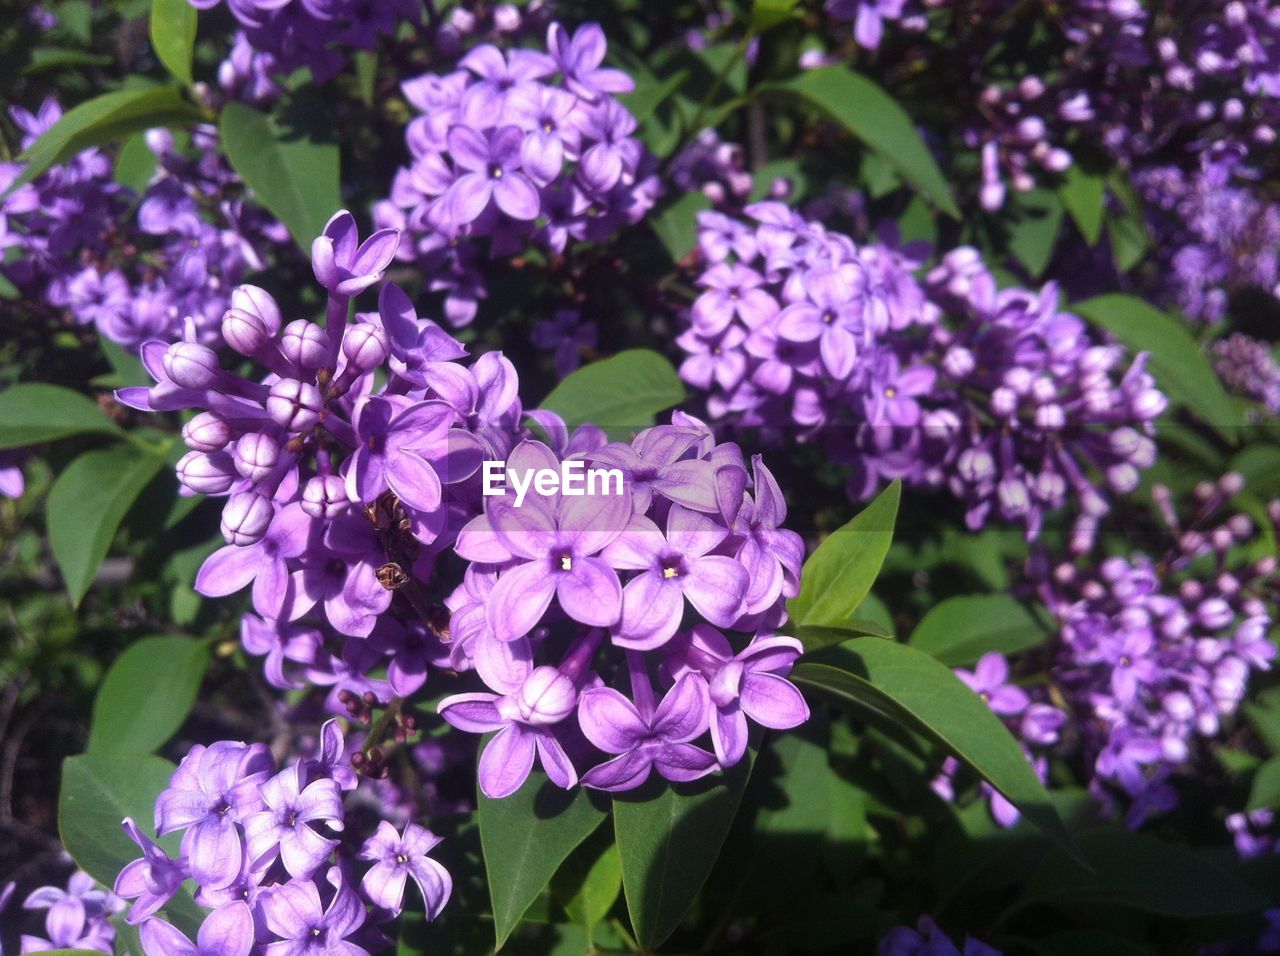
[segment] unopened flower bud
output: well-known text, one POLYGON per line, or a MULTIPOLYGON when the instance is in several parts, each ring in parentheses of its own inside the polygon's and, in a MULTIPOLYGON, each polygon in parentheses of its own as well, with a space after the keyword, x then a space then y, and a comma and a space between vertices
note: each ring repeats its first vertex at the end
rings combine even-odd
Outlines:
POLYGON ((221 525, 222 533, 228 544, 244 547, 256 543, 266 532, 275 514, 274 508, 269 498, 256 492, 241 492, 230 495, 223 510, 221 525))
POLYGON ((163 357, 162 364, 166 375, 178 386, 198 391, 211 388, 222 373, 216 355, 209 347, 189 342, 177 342, 169 346, 163 357))
POLYGON ((328 359, 328 340, 326 331, 318 325, 307 320, 299 319, 290 323, 285 327, 281 342, 281 349, 288 360, 304 369, 311 370, 320 368, 328 359))

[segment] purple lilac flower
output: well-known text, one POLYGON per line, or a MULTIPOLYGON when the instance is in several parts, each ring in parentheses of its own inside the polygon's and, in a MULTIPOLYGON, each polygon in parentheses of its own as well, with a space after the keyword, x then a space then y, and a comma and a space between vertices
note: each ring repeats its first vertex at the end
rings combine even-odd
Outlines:
MULTIPOLYGON (((1042 556, 1032 561, 1031 570, 1042 597, 1059 622, 1061 641, 1053 678, 1081 716, 1082 745, 1095 770, 1090 790, 1108 806, 1123 800, 1130 826, 1177 804, 1174 774, 1192 758, 1198 740, 1215 738, 1244 699, 1252 675, 1269 669, 1277 651, 1268 637, 1279 579, 1274 556, 1246 562, 1232 558, 1237 545, 1253 540, 1254 520, 1240 513, 1223 519, 1215 513, 1244 486, 1240 475, 1228 474, 1215 484, 1198 485, 1191 520, 1180 521, 1168 490, 1158 485, 1153 492, 1173 543, 1163 555, 1111 556, 1089 569, 1069 560, 1055 564, 1042 556)), ((1270 521, 1280 523, 1280 503, 1269 505, 1270 521)))
POLYGON ((361 882, 361 888, 367 899, 382 909, 395 914, 401 912, 406 881, 411 878, 418 887, 425 903, 427 918, 433 919, 440 914, 451 893, 452 881, 447 871, 436 861, 426 856, 441 840, 423 827, 407 822, 400 834, 385 820, 380 822, 375 833, 366 840, 358 856, 374 863, 361 882))
POLYGON ((424 113, 409 124, 406 136, 413 164, 398 171, 388 199, 374 207, 378 224, 400 228, 407 236, 398 254, 432 276, 431 290, 445 293, 445 316, 452 325, 465 325, 474 319, 478 299, 486 295, 473 241, 488 236, 491 257, 511 256, 532 242, 553 254, 563 253, 571 242, 602 241, 623 225, 637 223, 653 204, 658 186, 650 158, 634 135, 636 121, 613 96, 632 88, 631 80, 619 71, 599 67, 605 53, 605 38, 599 26, 588 22, 571 35, 554 21, 546 33, 549 54, 525 49, 503 51, 490 43, 476 47, 461 60, 457 72, 425 75, 408 80, 401 86, 408 101, 424 113))
POLYGON ((21 499, 25 489, 25 481, 22 466, 26 456, 22 449, 0 451, 0 496, 15 499, 21 499))

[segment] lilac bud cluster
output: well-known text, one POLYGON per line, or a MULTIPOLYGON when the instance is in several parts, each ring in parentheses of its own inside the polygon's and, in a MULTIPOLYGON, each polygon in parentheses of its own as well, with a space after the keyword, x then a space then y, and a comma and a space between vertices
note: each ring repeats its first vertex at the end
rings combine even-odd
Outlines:
POLYGON ((427 855, 441 840, 411 821, 399 831, 384 819, 370 836, 348 831, 344 795, 357 787, 357 775, 343 763, 344 741, 336 720, 323 726, 318 753, 279 770, 266 745, 224 741, 195 747, 184 757, 155 804, 155 832, 159 836, 182 831, 181 852, 173 859, 128 817, 122 827, 143 855, 123 868, 115 883, 115 893, 133 902, 125 921, 139 927, 145 956, 197 953, 212 956, 246 956, 282 952, 330 952, 361 956, 385 951, 394 944, 377 927, 402 913, 408 879, 418 885, 429 920, 439 915, 453 890, 449 872, 427 855), (189 880, 195 885, 195 902, 208 911, 194 941, 158 914, 189 880), (371 864, 356 883, 358 863, 371 864))
POLYGON ((222 528, 227 545, 208 557, 195 579, 198 592, 218 597, 251 587, 254 610, 241 627, 245 650, 265 657, 267 679, 278 688, 328 687, 325 708, 362 723, 387 710, 351 762, 369 777, 385 777, 388 768, 379 737, 393 715, 395 744, 406 745, 418 727, 402 704, 424 686, 430 669, 474 670, 490 691, 454 696, 440 705, 445 720, 466 731, 499 731, 481 761, 481 786, 492 796, 507 795, 524 783, 537 753, 556 784, 574 786, 580 764, 611 756, 580 777, 588 785, 620 790, 640 785, 653 767, 670 779, 689 780, 737 762, 746 750, 748 718, 775 729, 794 726, 808 717, 804 699, 784 678, 802 646, 773 632, 785 622, 785 599, 798 593, 803 542, 782 527, 787 508, 775 481, 758 457, 748 466, 738 445, 716 443, 709 428, 687 415, 613 444, 593 425, 570 432, 554 413, 527 413, 551 444, 535 439, 521 406, 516 371, 498 352, 464 366, 464 348, 432 322, 418 318, 406 294, 384 284, 376 311, 347 320, 352 298, 379 281, 395 254, 398 234, 384 229, 360 242, 352 216, 336 214, 313 246, 313 270, 329 296, 326 326, 301 319, 286 323, 274 299, 254 286, 237 287, 221 328, 227 345, 270 371, 260 381, 226 372, 211 349, 191 341, 145 344, 141 357, 158 384, 119 391, 120 401, 144 411, 200 410, 182 430, 190 451, 176 466, 186 492, 225 497, 222 528), (617 471, 620 482, 580 497, 537 486, 526 498, 491 490, 480 462, 505 462, 504 475, 578 465, 617 471), (603 683, 616 678, 631 688, 631 700, 603 683), (667 687, 662 704, 655 701, 654 678, 667 687), (452 571, 453 554, 468 562, 462 574, 452 571), (714 753, 692 743, 709 733, 714 753))
POLYGON ((708 392, 710 414, 748 426, 787 427, 824 440, 831 456, 852 466, 850 495, 862 499, 893 478, 931 487, 946 487, 966 505, 968 526, 978 529, 994 514, 1037 534, 1045 514, 1074 499, 1082 515, 1079 535, 1086 541, 1108 506, 1106 491, 1131 492, 1156 456, 1149 425, 1167 406, 1139 357, 1123 372, 1124 351, 1096 339, 1078 317, 1058 311, 1056 288, 1000 290, 975 249, 961 248, 948 254, 922 285, 910 271, 918 263, 904 252, 879 243, 862 245, 805 219, 778 202, 749 205, 750 224, 718 213, 700 214, 699 247, 707 265, 698 282, 704 289, 689 312, 689 327, 676 341, 689 354, 679 370, 684 381, 708 392))
POLYGON ((473 4, 457 5, 444 14, 434 30, 433 46, 436 52, 447 58, 456 58, 462 55, 465 47, 479 41, 494 44, 516 41, 545 31, 549 24, 554 3, 547 0, 531 0, 521 4, 505 3, 488 6, 473 4))
MULTIPOLYGON (((1185 524, 1178 519, 1169 491, 1158 485, 1153 493, 1173 543, 1164 556, 1113 556, 1089 566, 1037 557, 1029 569, 1043 599, 1060 624, 1061 645, 1053 679, 1067 696, 1093 772, 1091 791, 1108 804, 1123 796, 1130 825, 1138 826, 1149 814, 1169 809, 1177 802, 1171 778, 1194 754, 1197 740, 1216 737, 1243 700, 1252 673, 1269 670, 1277 649, 1268 636, 1280 582, 1274 555, 1250 561, 1234 560, 1240 546, 1255 540, 1255 523, 1243 513, 1222 518, 1217 511, 1244 486, 1240 476, 1231 472, 1215 484, 1204 483, 1195 490, 1195 513, 1185 524)), ((1269 507, 1270 521, 1280 523, 1280 501, 1269 507)))
MULTIPOLYGON (((19 940, 19 953, 23 954, 56 950, 75 950, 113 953, 117 930, 109 920, 126 907, 125 901, 111 892, 98 888, 93 878, 85 872, 77 870, 70 877, 65 888, 50 885, 38 887, 27 896, 21 905, 26 911, 44 911, 43 935, 22 933, 19 940)), ((0 885, 0 914, 6 909, 15 891, 15 883, 0 885)))
MULTIPOLYGON (((1068 715, 1048 702, 1044 688, 1035 688, 1030 692, 1010 682, 1008 661, 999 652, 989 652, 980 658, 973 671, 958 668, 955 674, 997 714, 1017 739, 1042 783, 1047 783, 1048 767, 1047 759, 1033 751, 1042 751, 1057 744, 1068 715)), ((1002 795, 983 780, 980 789, 988 804, 993 819, 1002 827, 1012 827, 1020 817, 1020 811, 1002 795)), ((932 783, 933 790, 948 801, 955 799, 954 779, 960 768, 959 760, 950 756, 944 760, 941 772, 932 783)))
POLYGON ((571 242, 602 242, 623 225, 637 223, 654 203, 658 186, 651 159, 635 134, 637 121, 613 95, 633 89, 633 81, 622 72, 600 67, 606 52, 605 36, 597 24, 586 24, 570 35, 558 21, 547 28, 547 53, 523 49, 505 52, 488 43, 469 51, 452 74, 425 74, 401 84, 407 100, 426 115, 413 119, 405 133, 413 164, 398 171, 389 198, 375 206, 375 221, 405 232, 400 258, 417 263, 431 277, 431 290, 445 293, 445 316, 455 327, 469 323, 486 291, 474 239, 488 237, 490 256, 511 256, 532 242, 551 253, 562 254, 571 242))
MULTIPOLYGON (((345 67, 347 49, 373 50, 379 37, 393 34, 400 22, 420 22, 422 6, 414 0, 382 0, 376 4, 356 0, 228 0, 228 5, 250 47, 271 58, 269 66, 272 73, 286 75, 302 67, 310 68, 314 82, 325 83, 345 67)), ((222 0, 189 0, 191 5, 201 10, 216 8, 222 0)))
POLYGON ((614 469, 621 477, 617 493, 592 495, 532 494, 518 506, 509 494, 486 497, 484 510, 461 530, 454 550, 472 563, 453 597, 453 666, 474 669, 489 690, 452 696, 439 704, 444 720, 464 731, 497 733, 484 749, 479 768, 480 788, 491 797, 502 797, 520 788, 538 758, 550 779, 560 787, 585 786, 614 791, 638 787, 654 772, 671 781, 689 781, 737 763, 747 750, 748 720, 776 729, 792 728, 808 718, 807 705, 785 676, 803 649, 798 640, 773 633, 785 620, 785 598, 797 595, 804 543, 781 526, 787 513, 781 491, 758 455, 748 468, 737 444, 717 444, 707 426, 677 412, 672 424, 644 430, 629 443, 605 442, 598 432, 578 430, 560 453, 537 441, 524 441, 512 452, 506 467, 514 472, 559 471, 569 455, 592 469, 614 469), (693 743, 709 733, 712 752, 693 743), (662 679, 665 692, 655 694, 654 674, 662 679), (704 623, 689 623, 693 611, 704 623))
POLYGON ((1269 343, 1237 333, 1214 343, 1215 370, 1228 388, 1256 401, 1271 415, 1280 415, 1280 365, 1269 343))
MULTIPOLYGON (((27 297, 67 312, 81 325, 94 324, 102 336, 135 351, 148 339, 171 341, 185 333, 201 343, 214 343, 232 286, 265 265, 257 250, 289 243, 285 228, 243 198, 243 185, 218 152, 216 129, 199 125, 192 132, 193 159, 177 149, 171 134, 159 129, 147 133, 147 145, 156 156, 157 168, 132 220, 125 214, 133 194, 112 181, 113 160, 96 150, 87 150, 63 166, 56 166, 3 200, 0 218, 0 247, 16 246, 21 254, 0 269, 27 297)), ((15 107, 10 111, 24 129, 24 149, 61 117, 61 109, 49 99, 35 117, 15 107)), ((0 181, 12 181, 21 170, 19 163, 0 166, 0 181)))

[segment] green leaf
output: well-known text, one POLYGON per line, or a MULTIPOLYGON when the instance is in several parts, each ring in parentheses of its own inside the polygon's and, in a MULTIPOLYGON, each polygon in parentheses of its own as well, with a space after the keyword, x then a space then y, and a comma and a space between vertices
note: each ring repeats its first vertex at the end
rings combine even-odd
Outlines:
POLYGON ((130 445, 117 444, 108 448, 86 452, 75 459, 54 482, 48 498, 46 517, 49 541, 74 605, 79 604, 104 559, 119 526, 135 500, 164 464, 163 458, 145 453, 130 445))
POLYGON ((752 5, 751 22, 751 30, 755 33, 762 33, 796 16, 795 9, 800 0, 756 0, 752 5))
POLYGON ((607 815, 582 787, 568 792, 557 788, 540 771, 535 771, 516 794, 497 801, 478 794, 478 819, 495 925, 496 948, 501 948, 526 912, 571 852, 597 828, 607 815))
POLYGON ((604 919, 617 899, 622 887, 621 861, 617 846, 608 830, 601 829, 569 857, 556 876, 556 885, 561 888, 560 898, 567 898, 563 905, 565 912, 575 923, 587 927, 594 927, 604 919))
POLYGON ((792 671, 792 680, 842 701, 870 709, 932 739, 960 758, 1023 812, 1028 819, 1063 846, 1071 848, 1071 840, 1048 795, 1017 741, 987 705, 943 664, 910 646, 872 638, 858 638, 839 646, 841 666, 803 662, 792 671))
POLYGON ((66 113, 19 157, 27 163, 22 172, 0 197, 33 180, 52 166, 62 162, 89 148, 123 138, 129 134, 151 128, 189 124, 204 121, 204 114, 173 88, 148 86, 106 93, 80 104, 66 113))
MULTIPOLYGON (((150 754, 86 754, 67 758, 63 763, 58 806, 58 825, 61 841, 78 866, 109 888, 124 865, 140 856, 139 847, 122 831, 121 822, 126 817, 133 817, 140 830, 153 835, 154 804, 159 793, 167 787, 175 766, 168 761, 150 754)), ((187 891, 183 890, 165 907, 168 919, 192 937, 206 913, 195 905, 187 891)), ((180 835, 172 834, 157 841, 173 856, 177 855, 180 835)))
POLYGON ((288 228, 296 243, 305 251, 322 231, 326 222, 341 206, 339 186, 339 151, 336 143, 317 139, 306 131, 284 128, 280 121, 245 105, 232 102, 223 109, 220 124, 223 148, 231 165, 241 176, 260 202, 288 228))
MULTIPOLYGON (((788 613, 795 625, 803 627, 849 628, 854 613, 867 595, 883 563, 891 542, 900 498, 900 482, 895 481, 858 515, 826 538, 803 565, 800 595, 788 602, 788 613)), ((831 641, 819 641, 816 646, 824 646, 831 641)))
POLYGON ((1206 918, 1259 912, 1269 904, 1267 898, 1230 872, 1210 862, 1188 847, 1166 844, 1144 834, 1113 827, 1102 827, 1076 834, 1076 844, 1089 868, 1072 860, 1055 848, 1047 855, 1029 883, 1019 907, 1042 901, 1104 904, 1182 919, 1206 918))
POLYGON ((95 699, 87 749, 91 753, 150 753, 164 743, 180 728, 195 701, 209 658, 209 648, 206 642, 177 637, 146 637, 133 643, 112 664, 95 699))
POLYGON ((563 418, 570 429, 588 421, 609 431, 625 431, 647 426, 652 423, 653 416, 682 402, 685 397, 684 389, 675 370, 666 358, 652 350, 636 349, 622 352, 610 358, 585 365, 561 381, 540 406, 556 413, 563 418))
POLYGON ((1280 757, 1274 757, 1263 763, 1254 776, 1246 809, 1251 810, 1280 808, 1280 757))
POLYGON ((722 774, 685 785, 669 785, 653 776, 644 787, 626 794, 615 795, 613 805, 615 836, 621 857, 624 893, 636 940, 647 950, 657 947, 675 930, 711 871, 735 816, 755 760, 755 748, 750 748, 745 758, 722 774))
POLYGON ((1090 247, 1096 245, 1100 237, 1105 211, 1105 181, 1103 177, 1082 169, 1078 163, 1073 163, 1064 174, 1064 180, 1058 191, 1059 198, 1090 247))
POLYGON ((1227 470, 1238 472, 1245 478, 1245 490, 1266 500, 1280 495, 1280 447, 1272 444, 1252 443, 1240 450, 1231 460, 1227 470))
POLYGON ((173 76, 186 86, 190 86, 193 81, 192 68, 199 12, 186 0, 152 0, 150 18, 150 39, 159 59, 173 76))
POLYGON ((843 66, 828 66, 804 72, 785 81, 761 85, 758 90, 797 96, 828 115, 890 162, 906 180, 948 215, 959 220, 960 214, 944 177, 909 116, 887 92, 871 80, 843 66))
POLYGON ((156 156, 147 145, 144 133, 134 133, 125 139, 117 156, 114 173, 115 181, 140 195, 146 191, 156 168, 157 162, 156 156))
POLYGON ((880 623, 865 619, 851 619, 845 625, 837 626, 808 625, 798 624, 791 627, 792 635, 801 641, 807 651, 812 651, 828 646, 835 645, 856 637, 867 636, 893 640, 894 635, 880 623))
POLYGON ((1009 223, 1009 247, 1013 254, 1033 276, 1039 277, 1048 266, 1061 229, 1063 217, 1063 205, 1057 195, 1050 190, 1037 189, 1017 195, 1012 204, 1014 217, 1009 223))
POLYGON ((1133 352, 1150 352, 1149 368, 1161 389, 1173 400, 1187 406, 1228 442, 1235 443, 1241 420, 1239 410, 1226 393, 1208 358, 1201 352, 1184 324, 1136 296, 1115 293, 1098 296, 1076 304, 1074 310, 1094 324, 1109 331, 1133 352))
POLYGON ((931 656, 949 667, 969 666, 987 652, 994 651, 1007 655, 1037 645, 1047 637, 1047 631, 1024 606, 1008 595, 994 594, 952 597, 932 608, 919 623, 908 640, 911 646, 931 656))
POLYGON ((1145 214, 1140 200, 1125 176, 1117 169, 1107 179, 1111 192, 1119 201, 1123 211, 1121 215, 1109 215, 1106 221, 1106 230, 1117 270, 1122 274, 1127 272, 1140 262, 1153 243, 1146 227, 1145 214))
POLYGON ((110 55, 93 53, 72 48, 52 47, 41 47, 32 51, 29 64, 23 69, 23 75, 28 76, 42 71, 69 66, 104 66, 112 63, 113 59, 110 55))
POLYGON ((43 383, 22 383, 0 391, 0 449, 25 446, 87 433, 120 434, 120 430, 93 400, 78 392, 59 386, 43 383))
POLYGON ((697 214, 712 207, 710 201, 703 193, 696 191, 685 194, 654 216, 649 217, 650 226, 661 241, 674 262, 678 262, 693 250, 696 244, 698 227, 697 214))

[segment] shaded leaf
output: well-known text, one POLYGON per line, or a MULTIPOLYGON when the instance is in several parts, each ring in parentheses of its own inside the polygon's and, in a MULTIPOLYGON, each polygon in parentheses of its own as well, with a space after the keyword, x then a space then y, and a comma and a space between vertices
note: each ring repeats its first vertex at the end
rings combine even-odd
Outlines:
POLYGON ((796 8, 800 0, 753 0, 751 16, 751 30, 756 33, 762 33, 796 16, 796 8))
MULTIPOLYGON (((168 761, 150 754, 87 754, 68 758, 63 762, 58 807, 58 824, 61 841, 78 866, 109 888, 124 865, 140 856, 141 852, 122 830, 121 821, 127 816, 133 818, 144 832, 153 836, 154 803, 159 793, 167 787, 175 766, 168 761)), ((206 912, 194 905, 189 893, 184 890, 165 908, 171 921, 193 937, 206 912)), ((177 855, 180 835, 172 834, 157 841, 173 856, 177 855)))
POLYGON ((1063 204, 1056 194, 1049 190, 1037 189, 1018 194, 1013 202, 1014 217, 1009 223, 1009 247, 1013 254, 1033 276, 1038 277, 1043 274, 1050 261, 1060 233, 1063 219, 1063 204))
MULTIPOLYGON (((866 597, 880 570, 891 542, 900 498, 900 482, 895 481, 853 519, 827 537, 807 560, 802 570, 800 594, 788 603, 788 614, 796 626, 848 628, 851 624, 854 613, 866 597)), ((824 646, 831 641, 823 641, 816 646, 824 646)))
POLYGON ((990 650, 1007 655, 1036 645, 1047 637, 1047 631, 1024 606, 1008 595, 994 594, 951 597, 932 608, 919 623, 908 640, 911 646, 930 655, 949 667, 969 666, 990 650))
POLYGON ((205 120, 204 114, 173 88, 148 86, 106 93, 80 104, 66 113, 19 157, 27 165, 3 195, 33 180, 52 166, 61 163, 87 149, 149 128, 187 125, 205 120))
POLYGON ((180 728, 195 701, 209 658, 209 648, 207 642, 178 637, 144 637, 133 643, 117 658, 108 671, 95 699, 87 749, 91 753, 150 753, 164 743, 180 728))
POLYGON ((171 74, 185 85, 190 86, 193 81, 192 67, 199 11, 186 0, 151 0, 150 27, 150 37, 157 56, 171 74))
POLYGON ((313 240, 321 233, 326 222, 342 206, 339 185, 339 151, 336 143, 318 139, 304 131, 283 128, 277 120, 243 104, 232 102, 223 109, 220 124, 223 148, 231 165, 241 176, 260 202, 288 228, 295 242, 305 251, 309 251, 313 240))
POLYGON ((694 191, 685 194, 658 213, 649 217, 650 226, 661 241, 673 260, 677 262, 693 250, 696 244, 698 231, 697 214, 712 207, 710 201, 702 192, 694 191))
POLYGON ((534 771, 520 790, 505 799, 493 800, 479 793, 477 813, 495 925, 496 947, 501 947, 534 901, 543 891, 568 855, 597 828, 607 815, 582 787, 568 792, 557 788, 539 771, 534 771))
POLYGON ((560 382, 540 407, 558 413, 571 429, 588 421, 610 432, 631 430, 651 424, 654 415, 678 404, 685 399, 684 388, 670 362, 656 351, 635 348, 582 367, 560 382))
POLYGON ((557 896, 564 900, 563 907, 567 915, 577 924, 593 928, 604 919, 617 899, 622 887, 621 861, 617 846, 608 830, 602 828, 572 854, 556 875, 557 896))
POLYGON ((1280 757, 1274 757, 1262 764, 1254 776, 1246 809, 1251 810, 1280 808, 1280 757))
POLYGON ((1077 163, 1073 163, 1063 175, 1063 182, 1058 191, 1058 196, 1088 244, 1094 247, 1100 238, 1105 211, 1104 202, 1106 185, 1103 177, 1085 170, 1077 163))
POLYGON ((752 747, 742 761, 722 774, 689 784, 669 785, 654 776, 639 790, 615 796, 613 806, 615 835, 621 857, 624 893, 636 940, 645 948, 655 948, 675 930, 711 871, 739 806, 756 756, 752 747))
POLYGON ((118 444, 105 449, 89 451, 76 458, 58 477, 51 488, 47 505, 47 526, 49 541, 73 604, 79 604, 106 555, 121 522, 138 496, 165 463, 163 458, 139 452, 135 447, 118 444))
POLYGON ((1150 352, 1149 368, 1160 387, 1172 400, 1187 406, 1226 440, 1235 443, 1241 420, 1238 408, 1229 398, 1207 357, 1202 353, 1184 324, 1136 296, 1115 293, 1098 296, 1075 304, 1074 310, 1094 324, 1108 331, 1134 352, 1150 352))
POLYGON ((0 449, 25 446, 87 433, 119 434, 120 430, 93 400, 78 392, 59 386, 43 383, 22 383, 0 391, 0 449))
POLYGON ((1262 911, 1268 904, 1268 899, 1232 873, 1208 861, 1189 847, 1167 844, 1147 835, 1113 827, 1101 827, 1075 835, 1076 844, 1089 868, 1055 848, 1046 857, 1028 885, 1019 907, 1040 901, 1107 904, 1183 919, 1244 914, 1262 911))
POLYGON ((890 162, 906 180, 943 211, 957 219, 961 217, 945 178, 907 113, 886 91, 869 79, 843 66, 829 66, 805 71, 786 81, 765 84, 759 88, 761 92, 775 92, 797 96, 828 115, 890 162))
POLYGON ((989 707, 944 665, 907 645, 871 638, 858 638, 839 646, 839 665, 801 662, 790 675, 795 682, 835 698, 868 707, 894 721, 935 740, 975 770, 1048 835, 1067 848, 1071 840, 1048 795, 1017 741, 989 707))

